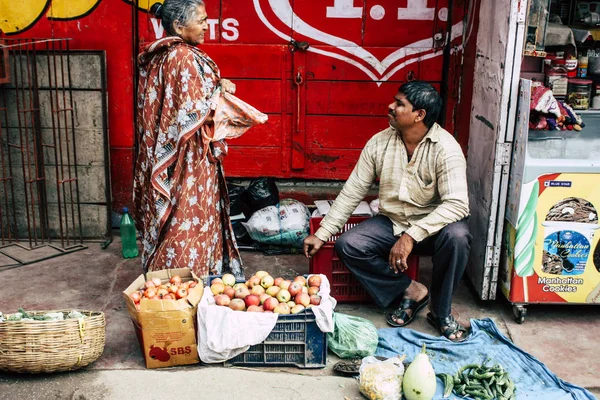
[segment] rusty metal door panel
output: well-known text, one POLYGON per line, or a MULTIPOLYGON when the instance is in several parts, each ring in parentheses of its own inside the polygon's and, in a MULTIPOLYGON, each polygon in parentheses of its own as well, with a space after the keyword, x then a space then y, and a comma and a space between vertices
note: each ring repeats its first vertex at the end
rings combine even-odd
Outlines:
POLYGON ((312 115, 307 126, 307 141, 309 148, 334 149, 342 149, 346 148, 355 149, 360 149, 372 137, 374 133, 389 127, 387 119, 377 115, 373 117, 364 116, 332 115, 312 115), (340 135, 339 132, 346 132, 346 135, 340 135))
POLYGON ((439 10, 435 1, 419 0, 408 0, 404 1, 390 0, 366 0, 365 30, 363 43, 364 47, 416 47, 421 48, 426 47, 431 48, 431 46, 423 46, 422 41, 432 38, 434 32, 435 22, 438 18, 439 10))
MULTIPOLYGON (((285 0, 253 0, 233 1, 221 0, 221 14, 214 14, 214 18, 220 17, 222 25, 228 23, 222 28, 227 28, 236 22, 239 24, 239 36, 235 40, 236 43, 258 44, 287 44, 292 34, 292 16, 284 17, 283 21, 277 16, 273 10, 280 3, 285 5, 289 1, 285 0), (272 29, 268 27, 271 25, 272 29)), ((220 43, 227 43, 235 35, 227 35, 224 31, 221 35, 220 43)), ((218 3, 214 1, 211 3, 218 3)))
POLYGON ((238 176, 251 177, 269 175, 284 176, 290 168, 289 153, 290 155, 291 105, 287 99, 291 90, 290 78, 291 74, 291 64, 287 45, 245 45, 232 44, 226 45, 208 44, 202 47, 220 67, 222 76, 233 80, 237 87, 236 95, 261 111, 269 115, 269 123, 254 128, 240 138, 229 141, 230 151, 224 162, 227 176, 238 176))
POLYGON ((201 47, 218 65, 222 76, 231 79, 239 78, 244 79, 268 79, 281 80, 282 76, 282 67, 287 68, 286 76, 289 80, 291 76, 291 64, 287 65, 289 52, 287 43, 276 45, 249 45, 229 44, 225 45, 213 44, 206 44, 201 47))

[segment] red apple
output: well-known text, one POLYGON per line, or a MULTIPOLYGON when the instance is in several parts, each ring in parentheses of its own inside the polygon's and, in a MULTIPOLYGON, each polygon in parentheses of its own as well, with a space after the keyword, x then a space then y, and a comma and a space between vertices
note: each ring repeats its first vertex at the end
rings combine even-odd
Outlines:
POLYGON ((256 286, 261 284, 261 278, 254 276, 247 281, 247 285, 250 289, 256 286))
POLYGON ((215 303, 219 306, 227 306, 231 303, 231 299, 226 295, 224 294, 222 294, 215 297, 215 303))
POLYGON ((294 282, 296 282, 303 286, 307 286, 307 282, 305 278, 302 276, 298 276, 294 278, 294 282))
POLYGON ((308 295, 314 295, 318 294, 319 290, 319 287, 315 286, 312 286, 308 288, 308 295))
POLYGON ((304 293, 299 293, 301 294, 296 295, 295 300, 296 304, 299 304, 304 306, 305 307, 309 305, 310 303, 310 297, 309 295, 304 293))
POLYGON ((241 287, 239 287, 235 292, 235 298, 243 299, 250 294, 250 293, 249 289, 245 286, 241 287))
POLYGON ((279 287, 284 280, 283 278, 279 277, 274 280, 274 286, 275 286, 279 287))
POLYGON ((261 284, 263 288, 267 289, 272 286, 273 286, 274 280, 270 275, 265 275, 261 280, 261 284))
POLYGON ((220 278, 215 278, 211 280, 211 285, 216 283, 220 283, 224 284, 223 280, 220 278))
POLYGON ((259 306, 260 304, 260 300, 259 296, 251 294, 247 296, 244 299, 247 308, 248 307, 253 305, 255 306, 259 306))
POLYGON ((258 286, 254 286, 251 290, 251 294, 254 294, 260 296, 260 295, 265 293, 265 289, 260 285, 256 285, 258 286))
POLYGON ((140 302, 141 298, 141 296, 140 292, 136 292, 138 291, 134 292, 129 295, 130 297, 136 304, 140 302))
POLYGON ((247 309, 246 311, 249 312, 263 312, 263 309, 259 306, 254 305, 250 305, 247 309))
POLYGON ((285 303, 280 303, 274 308, 273 312, 277 314, 290 314, 290 307, 285 303))
POLYGON ((303 311, 306 308, 303 305, 299 304, 298 304, 293 307, 292 306, 291 312, 292 314, 296 314, 303 311))
POLYGON ((162 286, 160 285, 162 284, 161 279, 154 277, 156 278, 152 278, 152 281, 156 287, 162 286))
POLYGON ((265 311, 273 311, 278 304, 279 306, 279 301, 275 298, 271 297, 271 298, 265 300, 264 304, 263 302, 263 307, 265 311))
POLYGON ((259 296, 261 304, 265 304, 264 303, 268 298, 270 298, 272 297, 265 293, 264 293, 260 295, 259 296))
POLYGON ((313 305, 319 305, 321 300, 321 297, 318 295, 311 295, 310 298, 310 303, 313 305))
POLYGON ((290 301, 291 297, 290 293, 288 290, 282 289, 277 293, 276 297, 279 302, 284 303, 290 301))
POLYGON ((230 274, 224 274, 221 279, 222 279, 222 283, 228 286, 232 286, 235 285, 236 281, 234 275, 230 274))
POLYGON ((177 299, 181 299, 187 297, 188 293, 188 290, 184 288, 179 288, 176 294, 177 299))
POLYGON ((214 296, 215 295, 219 295, 224 293, 225 287, 223 283, 214 283, 212 284, 211 285, 211 290, 214 296))
POLYGON ((284 280, 279 286, 281 289, 288 290, 288 289, 292 282, 289 280, 284 280))
POLYGON ((235 311, 244 311, 246 308, 244 300, 236 298, 237 299, 232 299, 229 305, 229 308, 235 311))
POLYGON ((300 283, 298 282, 292 282, 289 287, 288 290, 292 297, 296 296, 296 295, 302 291, 302 287, 300 283))
POLYGON ((176 293, 179 288, 179 286, 174 284, 170 284, 169 283, 168 288, 169 293, 176 294, 176 293))
POLYGON ((320 275, 313 275, 308 278, 308 286, 315 286, 320 287, 322 282, 321 283, 321 279, 320 275))
POLYGON ((280 288, 276 286, 272 286, 268 288, 267 287, 266 294, 267 294, 274 297, 274 296, 278 295, 277 294, 280 290, 280 288))
POLYGON ((233 299, 235 296, 235 290, 231 287, 229 286, 225 287, 225 288, 223 293, 227 295, 230 299, 233 299))
POLYGON ((258 271, 253 275, 259 278, 260 279, 261 279, 265 276, 270 274, 269 273, 265 271, 258 271))
POLYGON ((151 280, 147 280, 149 281, 145 282, 144 288, 147 289, 154 288, 156 287, 155 283, 151 280))

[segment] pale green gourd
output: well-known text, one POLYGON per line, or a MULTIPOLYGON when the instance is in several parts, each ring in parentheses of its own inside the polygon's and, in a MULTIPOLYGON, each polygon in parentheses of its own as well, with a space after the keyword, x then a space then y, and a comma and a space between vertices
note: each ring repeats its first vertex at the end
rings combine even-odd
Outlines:
POLYGON ((403 394, 407 400, 431 400, 435 394, 436 388, 436 376, 433 368, 425 351, 426 350, 425 343, 423 345, 421 353, 417 354, 412 362, 406 369, 403 379, 403 394))

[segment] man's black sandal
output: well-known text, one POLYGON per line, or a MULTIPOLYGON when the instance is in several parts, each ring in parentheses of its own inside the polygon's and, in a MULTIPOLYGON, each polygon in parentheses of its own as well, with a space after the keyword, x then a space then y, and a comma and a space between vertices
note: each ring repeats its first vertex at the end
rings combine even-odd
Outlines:
POLYGON ((432 313, 427 313, 427 321, 432 325, 445 337, 453 342, 457 343, 465 341, 468 337, 467 333, 467 329, 463 327, 460 323, 459 324, 451 314, 447 317, 434 317, 432 313), (458 337, 458 332, 462 332, 464 334, 462 336, 458 337), (454 334, 455 338, 453 340, 449 337, 454 334))
POLYGON ((386 321, 390 326, 395 327, 402 327, 408 325, 412 321, 419 311, 423 309, 430 302, 430 297, 428 293, 421 301, 416 301, 412 299, 404 298, 401 302, 399 308, 392 313, 388 314, 386 321), (393 317, 395 317, 404 321, 402 324, 396 322, 393 317), (406 311, 413 311, 410 315, 406 311))

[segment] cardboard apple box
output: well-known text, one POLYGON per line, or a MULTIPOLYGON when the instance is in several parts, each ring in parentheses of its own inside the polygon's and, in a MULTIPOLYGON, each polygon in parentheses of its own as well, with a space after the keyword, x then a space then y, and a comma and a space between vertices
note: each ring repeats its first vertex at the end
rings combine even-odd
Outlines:
POLYGON ((145 358, 147 368, 156 368, 199 363, 199 359, 197 351, 196 330, 195 326, 197 306, 203 296, 203 282, 190 269, 182 268, 150 272, 145 275, 141 274, 128 288, 122 292, 139 341, 140 347, 145 358), (129 295, 143 287, 145 282, 154 278, 159 278, 164 283, 168 283, 173 275, 178 275, 182 278, 182 282, 193 280, 199 283, 194 288, 189 289, 187 298, 176 300, 151 300, 144 298, 140 301, 140 311, 136 309, 135 304, 129 295))

